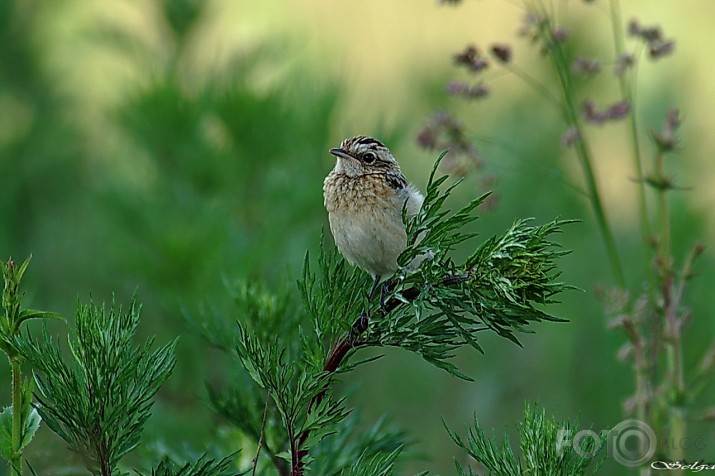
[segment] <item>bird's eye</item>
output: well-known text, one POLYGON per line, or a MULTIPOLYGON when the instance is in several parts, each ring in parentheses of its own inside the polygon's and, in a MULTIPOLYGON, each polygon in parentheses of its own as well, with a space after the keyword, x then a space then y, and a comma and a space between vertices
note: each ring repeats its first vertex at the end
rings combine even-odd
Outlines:
POLYGON ((375 161, 377 157, 376 156, 373 152, 368 152, 363 155, 363 161, 368 164, 369 164, 375 161))

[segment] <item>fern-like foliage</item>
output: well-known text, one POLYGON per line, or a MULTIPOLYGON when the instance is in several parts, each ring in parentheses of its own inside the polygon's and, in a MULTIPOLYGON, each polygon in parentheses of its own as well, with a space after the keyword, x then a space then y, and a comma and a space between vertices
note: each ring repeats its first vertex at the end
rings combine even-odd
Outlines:
MULTIPOLYGON (((508 433, 500 443, 495 438, 486 436, 475 415, 473 427, 467 429, 466 440, 445 426, 450 436, 455 443, 487 470, 489 475, 510 476, 520 476, 526 474, 538 476, 583 476, 589 474, 596 474, 604 460, 605 437, 592 432, 593 438, 584 438, 578 445, 564 444, 564 435, 570 435, 574 426, 568 422, 559 422, 546 416, 545 411, 526 405, 523 421, 519 425, 520 457, 516 454, 509 441, 508 433)), ((456 468, 459 476, 477 476, 472 468, 464 468, 455 460, 456 468)))
POLYGON ((75 335, 69 339, 70 360, 61 354, 59 342, 52 340, 44 331, 39 341, 26 336, 18 343, 19 351, 32 363, 35 374, 37 408, 44 422, 68 444, 81 457, 92 474, 106 476, 114 474, 120 459, 140 443, 143 427, 150 414, 154 395, 172 371, 175 363, 175 341, 153 351, 153 338, 136 347, 131 343, 139 321, 140 307, 133 300, 126 311, 114 304, 109 308, 92 304, 79 304, 76 316, 75 335))
POLYGON ((454 213, 445 204, 459 182, 446 186, 447 176, 435 178, 438 162, 430 177, 423 208, 416 217, 403 216, 408 234, 408 247, 399 258, 400 270, 386 282, 381 299, 367 300, 370 277, 362 271, 348 265, 335 249, 321 246, 316 266, 307 254, 298 287, 303 306, 291 292, 271 293, 262 285, 246 282, 228 286, 236 304, 235 323, 212 310, 198 319, 189 319, 190 326, 215 346, 236 356, 251 382, 241 381, 220 392, 212 389, 209 399, 215 410, 261 446, 270 461, 270 467, 280 475, 325 474, 392 474, 403 444, 376 450, 344 437, 354 425, 344 399, 334 395, 331 384, 337 372, 343 373, 374 358, 358 361, 351 358, 359 348, 393 346, 415 352, 433 364, 461 378, 469 378, 450 362, 455 350, 466 345, 481 350, 476 340, 479 332, 491 330, 517 343, 516 333, 535 321, 559 321, 543 308, 569 287, 558 281, 557 259, 566 253, 549 239, 567 222, 559 220, 537 227, 522 219, 505 232, 473 246, 473 251, 460 263, 455 263, 452 252, 456 246, 467 247, 475 235, 468 227, 476 218, 475 211, 487 196, 478 197, 454 213), (350 467, 337 460, 326 464, 326 447, 338 444, 337 456, 350 455, 350 467))
POLYGON ((228 456, 219 460, 214 460, 203 454, 197 461, 183 464, 177 464, 169 459, 165 459, 160 463, 158 467, 152 470, 151 476, 238 476, 245 473, 238 473, 233 468, 233 456, 228 456))
POLYGON ((557 220, 535 227, 527 220, 519 220, 501 235, 494 236, 477 245, 463 262, 455 263, 452 252, 456 246, 468 246, 476 235, 468 226, 477 219, 475 211, 488 195, 476 198, 456 212, 448 210, 445 204, 460 182, 444 187, 448 176, 435 177, 438 161, 429 179, 425 201, 419 214, 412 218, 403 217, 407 228, 409 245, 399 258, 400 270, 387 283, 389 290, 381 301, 365 302, 369 276, 347 265, 337 252, 321 249, 317 271, 313 271, 308 258, 299 285, 306 309, 312 318, 320 346, 308 348, 323 364, 330 351, 327 347, 339 338, 364 308, 372 318, 361 336, 354 340, 339 363, 340 370, 349 370, 348 355, 363 346, 390 346, 404 348, 420 355, 429 362, 461 378, 468 378, 449 361, 457 348, 468 345, 482 351, 476 339, 480 332, 492 331, 517 343, 516 333, 526 330, 526 326, 533 322, 562 320, 547 312, 544 306, 556 301, 557 295, 571 287, 560 281, 557 260, 567 252, 550 239, 570 221, 557 220))

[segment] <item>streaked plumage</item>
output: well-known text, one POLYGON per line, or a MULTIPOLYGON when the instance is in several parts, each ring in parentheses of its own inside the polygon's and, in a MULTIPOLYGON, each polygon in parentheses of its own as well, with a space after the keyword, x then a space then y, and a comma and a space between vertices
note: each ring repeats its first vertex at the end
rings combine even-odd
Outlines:
POLYGON ((339 148, 329 150, 337 159, 335 166, 324 182, 324 202, 328 212, 331 231, 339 251, 351 263, 360 267, 376 278, 376 284, 380 277, 393 274, 397 269, 397 258, 407 245, 407 237, 402 218, 402 210, 405 205, 408 216, 417 214, 424 199, 421 193, 405 179, 396 160, 385 145, 373 138, 365 136, 357 136, 344 140, 339 148))

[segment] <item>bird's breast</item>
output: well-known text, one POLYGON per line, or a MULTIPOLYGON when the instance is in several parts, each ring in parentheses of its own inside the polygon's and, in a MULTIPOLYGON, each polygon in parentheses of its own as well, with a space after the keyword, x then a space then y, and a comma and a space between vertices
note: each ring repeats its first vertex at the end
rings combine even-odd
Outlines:
POLYGON ((329 213, 330 228, 338 248, 348 261, 361 267, 374 275, 384 275, 393 273, 397 267, 397 257, 406 247, 406 234, 402 220, 402 205, 405 199, 399 197, 403 194, 388 187, 383 178, 377 175, 360 177, 359 179, 330 174, 325 182, 324 189, 325 206, 329 213))
POLYGON ((383 209, 391 210, 395 208, 401 209, 405 199, 402 194, 389 187, 383 175, 379 174, 351 177, 339 173, 331 172, 326 178, 324 184, 324 200, 326 209, 330 212, 357 212, 364 211, 368 213, 383 209))

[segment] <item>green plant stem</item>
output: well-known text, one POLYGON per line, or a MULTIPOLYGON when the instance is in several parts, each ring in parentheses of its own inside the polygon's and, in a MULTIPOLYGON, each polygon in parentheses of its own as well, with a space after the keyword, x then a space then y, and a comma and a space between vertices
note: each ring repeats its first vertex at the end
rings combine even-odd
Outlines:
POLYGON ((10 461, 11 473, 12 476, 18 476, 22 475, 22 456, 21 451, 22 429, 22 397, 21 374, 21 366, 19 357, 13 355, 10 359, 12 374, 12 443, 13 455, 10 461))
MULTIPOLYGON (((623 99, 627 101, 630 107, 631 111, 627 119, 629 127, 633 164, 636 175, 640 229, 642 238, 646 243, 650 235, 650 225, 648 217, 645 187, 643 176, 640 141, 638 132, 637 119, 635 112, 635 94, 624 73, 619 76, 619 80, 621 92, 623 99)), ((618 58, 625 52, 623 29, 619 0, 610 0, 609 4, 613 34, 616 58, 618 58)), ((646 267, 649 268, 649 260, 646 255, 646 267)))
POLYGON ((677 315, 677 311, 679 306, 678 301, 673 295, 673 283, 672 276, 667 276, 663 283, 664 311, 667 331, 666 364, 670 387, 669 416, 669 435, 672 442, 672 450, 671 459, 677 461, 684 461, 684 452, 683 443, 686 437, 685 404, 687 398, 684 375, 681 327, 681 322, 677 315))
MULTIPOLYGON (((579 140, 576 146, 577 153, 579 157, 587 184, 590 199, 609 258, 613 274, 617 285, 622 288, 625 288, 625 277, 614 237, 602 203, 596 179, 591 163, 591 154, 584 140, 579 140)), ((577 124, 577 129, 582 138, 582 126, 577 124)))
POLYGON ((613 275, 618 287, 625 288, 625 277, 615 240, 604 208, 591 160, 592 154, 586 141, 582 123, 575 104, 573 86, 570 80, 569 69, 560 46, 551 34, 550 22, 543 22, 540 27, 542 37, 550 50, 550 57, 560 84, 564 103, 564 112, 567 122, 577 129, 579 137, 575 144, 576 150, 584 177, 588 194, 596 219, 609 259, 613 275))
POLYGON ((636 406, 636 417, 639 421, 646 422, 648 418, 646 411, 646 403, 649 396, 648 380, 646 374, 645 364, 643 361, 646 353, 641 349, 641 355, 639 360, 642 361, 636 363, 636 399, 637 397, 636 406))
POLYGON ((669 348, 668 362, 672 375, 672 401, 670 407, 670 436, 672 440, 672 445, 673 451, 670 458, 675 461, 684 461, 684 446, 686 434, 686 426, 684 402, 686 396, 683 376, 682 351, 679 338, 672 342, 669 348))
POLYGON ((547 100, 550 104, 554 106, 560 111, 561 103, 557 97, 555 97, 547 87, 525 71, 513 63, 505 64, 504 68, 516 76, 535 91, 547 100))
MULTIPOLYGON (((622 98, 629 103, 630 109, 627 119, 631 149, 631 154, 635 176, 639 221, 641 237, 644 244, 649 243, 651 235, 641 155, 640 138, 638 132, 635 91, 633 86, 636 82, 637 68, 636 63, 630 82, 625 71, 619 75, 619 82, 622 98)), ((637 365, 636 376, 637 391, 636 414, 638 420, 652 424, 652 420, 649 410, 650 380, 648 376, 648 363, 645 361, 653 358, 650 352, 643 352, 643 361, 637 365)), ((615 53, 616 61, 625 53, 624 31, 619 0, 609 0, 609 6, 615 53)), ((651 298, 655 298, 656 278, 655 273, 652 272, 650 255, 645 245, 643 255, 644 273, 650 283, 651 298)), ((650 468, 644 466, 640 472, 642 476, 651 474, 650 468)))
MULTIPOLYGON (((636 384, 636 391, 635 395, 636 403, 636 417, 639 421, 650 423, 648 412, 651 399, 650 379, 648 377, 648 350, 646 347, 646 343, 631 317, 626 317, 623 322, 623 327, 628 338, 633 346, 634 354, 634 372, 636 384)), ((649 466, 645 465, 640 468, 640 476, 648 476, 651 474, 649 466)))
MULTIPOLYGON (((672 266, 670 237, 671 233, 670 216, 667 195, 669 190, 663 187, 658 189, 660 222, 660 238, 659 242, 661 265, 665 279, 672 278, 672 266)), ((665 176, 664 155, 661 151, 656 158, 656 171, 658 179, 664 182, 665 176)))
MULTIPOLYGON (((686 435, 686 428, 684 406, 686 396, 681 337, 681 322, 678 316, 681 292, 675 292, 672 254, 671 247, 671 225, 668 198, 669 188, 661 187, 658 191, 659 215, 660 220, 659 255, 659 261, 662 277, 662 285, 663 310, 667 335, 666 363, 670 386, 669 430, 672 443, 672 450, 671 459, 679 461, 684 460, 683 442, 686 435)), ((656 157, 656 174, 660 181, 664 181, 665 175, 664 155, 661 151, 656 157)))

